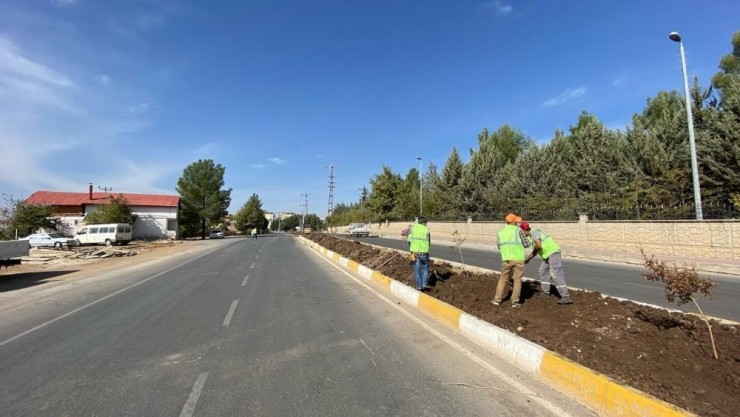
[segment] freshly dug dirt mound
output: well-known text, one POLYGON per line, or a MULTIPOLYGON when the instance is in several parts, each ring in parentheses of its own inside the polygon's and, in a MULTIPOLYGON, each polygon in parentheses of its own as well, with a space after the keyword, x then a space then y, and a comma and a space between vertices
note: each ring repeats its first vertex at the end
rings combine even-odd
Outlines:
MULTIPOLYGON (((572 291, 573 305, 557 306, 555 296, 545 299, 533 296, 537 290, 534 284, 523 284, 524 308, 514 310, 507 301, 497 308, 490 303, 498 281, 498 274, 477 274, 453 269, 450 264, 433 262, 430 295, 477 317, 510 331, 587 367, 600 372, 620 382, 703 416, 739 416, 740 412, 740 339, 737 326, 711 321, 719 358, 714 360, 708 331, 704 322, 696 316, 671 312, 602 296, 597 292, 572 291)), ((410 286, 414 286, 413 269, 405 255, 392 250, 382 250, 354 241, 314 233, 309 238, 331 250, 410 286)))

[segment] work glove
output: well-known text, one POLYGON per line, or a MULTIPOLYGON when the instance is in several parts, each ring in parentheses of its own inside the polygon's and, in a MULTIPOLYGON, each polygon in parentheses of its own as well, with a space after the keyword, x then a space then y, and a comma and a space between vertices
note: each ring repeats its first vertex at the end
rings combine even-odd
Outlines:
POLYGON ((410 263, 412 263, 413 264, 416 260, 416 255, 414 253, 410 253, 409 255, 409 259, 410 263))

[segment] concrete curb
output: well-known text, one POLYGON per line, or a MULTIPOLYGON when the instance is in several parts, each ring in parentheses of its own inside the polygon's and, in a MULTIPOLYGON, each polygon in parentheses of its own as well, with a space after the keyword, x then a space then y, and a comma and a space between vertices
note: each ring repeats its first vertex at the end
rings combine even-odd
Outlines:
POLYGON ((533 374, 557 390, 582 403, 604 417, 687 417, 696 415, 633 388, 625 386, 604 375, 576 363, 556 353, 550 351, 511 332, 484 321, 461 310, 416 290, 327 249, 301 236, 302 241, 320 254, 382 288, 407 304, 420 310, 455 329, 465 336, 520 368, 533 374))

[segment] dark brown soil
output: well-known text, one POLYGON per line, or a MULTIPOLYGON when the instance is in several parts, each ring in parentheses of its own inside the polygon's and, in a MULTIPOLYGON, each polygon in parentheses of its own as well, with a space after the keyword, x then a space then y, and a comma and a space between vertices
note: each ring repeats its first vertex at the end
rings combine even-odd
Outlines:
MULTIPOLYGON (((498 274, 478 274, 454 271, 450 264, 433 262, 432 289, 428 294, 479 318, 506 329, 574 361, 651 395, 703 416, 740 416, 740 337, 737 326, 711 321, 719 360, 714 359, 708 330, 705 323, 696 316, 670 312, 602 296, 597 292, 572 292, 573 305, 557 306, 555 296, 545 299, 534 297, 536 285, 524 283, 522 292, 524 307, 514 311, 508 302, 497 308, 490 303, 498 280, 498 274)), ((346 240, 314 233, 310 238, 329 249, 410 286, 414 286, 413 270, 407 258, 392 250, 380 250, 356 241, 346 240)))

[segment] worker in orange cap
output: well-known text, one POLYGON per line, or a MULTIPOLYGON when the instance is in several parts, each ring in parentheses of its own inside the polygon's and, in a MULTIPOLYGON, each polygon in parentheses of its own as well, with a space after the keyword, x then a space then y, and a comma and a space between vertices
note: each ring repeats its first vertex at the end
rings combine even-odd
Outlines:
POLYGON ((498 231, 497 236, 497 245, 501 255, 502 265, 494 299, 492 300, 492 304, 499 306, 502 302, 504 296, 504 292, 507 288, 510 281, 514 283, 511 298, 512 308, 521 308, 520 298, 521 294, 522 279, 525 261, 525 247, 529 246, 529 242, 525 235, 521 232, 517 224, 522 221, 522 218, 513 213, 509 213, 505 218, 507 225, 498 231))

